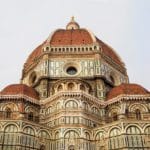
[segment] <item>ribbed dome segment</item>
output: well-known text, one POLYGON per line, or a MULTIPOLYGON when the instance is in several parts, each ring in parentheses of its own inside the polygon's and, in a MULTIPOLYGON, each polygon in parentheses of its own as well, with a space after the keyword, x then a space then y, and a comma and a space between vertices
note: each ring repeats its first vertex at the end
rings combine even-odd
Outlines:
POLYGON ((116 87, 115 87, 111 90, 110 91, 107 96, 107 100, 111 99, 123 94, 130 95, 141 95, 150 94, 150 92, 141 86, 137 84, 122 84, 120 85, 116 87))
POLYGON ((97 41, 102 48, 102 53, 109 57, 118 64, 122 66, 124 66, 124 64, 119 56, 112 48, 102 41, 97 38, 97 41))
POLYGON ((43 53, 42 48, 46 42, 44 42, 35 49, 33 51, 29 56, 26 61, 24 68, 25 66, 25 68, 29 66, 34 62, 35 62, 37 58, 39 58, 42 54, 43 53))
POLYGON ((64 46, 73 45, 77 45, 92 44, 93 42, 92 38, 90 34, 87 30, 83 29, 70 30, 66 30, 60 29, 62 30, 57 30, 52 36, 51 38, 50 45, 55 46, 64 46))
POLYGON ((9 85, 3 89, 0 93, 0 95, 18 95, 22 94, 30 97, 35 99, 39 99, 38 93, 31 87, 28 86, 24 84, 11 84, 13 85, 9 85))

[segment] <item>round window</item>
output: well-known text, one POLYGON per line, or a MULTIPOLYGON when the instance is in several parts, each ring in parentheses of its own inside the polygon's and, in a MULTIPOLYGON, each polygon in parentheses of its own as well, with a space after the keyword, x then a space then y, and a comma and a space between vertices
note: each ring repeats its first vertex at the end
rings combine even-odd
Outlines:
POLYGON ((72 67, 67 68, 66 73, 67 71, 67 74, 71 75, 75 75, 77 73, 77 69, 76 68, 71 66, 72 67))

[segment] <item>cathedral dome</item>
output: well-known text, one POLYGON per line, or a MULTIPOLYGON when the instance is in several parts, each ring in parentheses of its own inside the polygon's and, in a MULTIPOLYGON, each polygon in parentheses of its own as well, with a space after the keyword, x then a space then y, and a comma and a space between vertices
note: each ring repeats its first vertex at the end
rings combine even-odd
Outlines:
POLYGON ((105 58, 106 57, 113 60, 114 62, 123 68, 125 67, 124 64, 121 59, 118 55, 112 48, 102 41, 97 38, 93 33, 88 30, 84 28, 80 28, 80 27, 77 22, 74 21, 74 18, 67 24, 66 29, 59 29, 55 31, 40 45, 30 54, 24 66, 24 71, 26 72, 28 69, 29 68, 33 66, 39 62, 39 58, 45 53, 43 49, 48 46, 51 47, 63 47, 76 46, 93 45, 98 45, 99 47, 98 51, 99 50, 105 58))
POLYGON ((110 91, 107 96, 107 100, 114 98, 120 95, 141 95, 150 94, 150 92, 144 88, 140 85, 136 84, 126 84, 124 83, 120 85, 115 87, 111 90, 110 91))
POLYGON ((22 94, 35 99, 39 99, 38 94, 33 88, 28 86, 24 84, 11 84, 13 85, 9 85, 3 89, 0 93, 0 95, 18 95, 22 94))

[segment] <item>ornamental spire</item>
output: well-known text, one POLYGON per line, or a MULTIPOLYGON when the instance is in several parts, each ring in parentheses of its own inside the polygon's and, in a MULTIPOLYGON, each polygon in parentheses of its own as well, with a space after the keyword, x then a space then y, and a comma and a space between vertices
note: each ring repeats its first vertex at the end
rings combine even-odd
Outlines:
POLYGON ((75 22, 75 19, 74 18, 76 17, 72 16, 71 18, 71 22, 75 22))

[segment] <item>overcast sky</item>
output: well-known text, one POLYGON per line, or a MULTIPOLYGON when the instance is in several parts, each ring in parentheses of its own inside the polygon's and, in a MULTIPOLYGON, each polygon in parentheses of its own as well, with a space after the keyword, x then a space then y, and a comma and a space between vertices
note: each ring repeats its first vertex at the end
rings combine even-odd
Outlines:
POLYGON ((22 67, 28 56, 32 51, 35 48, 44 41, 53 30, 59 28, 65 28, 66 24, 70 21, 71 16, 75 16, 75 20, 79 23, 81 27, 84 27, 89 29, 97 36, 102 40, 115 49, 121 57, 124 62, 125 62, 130 81, 131 82, 140 84, 149 90, 150 90, 150 18, 150 0, 0 0, 0 90, 4 88, 6 85, 20 82, 22 67))

